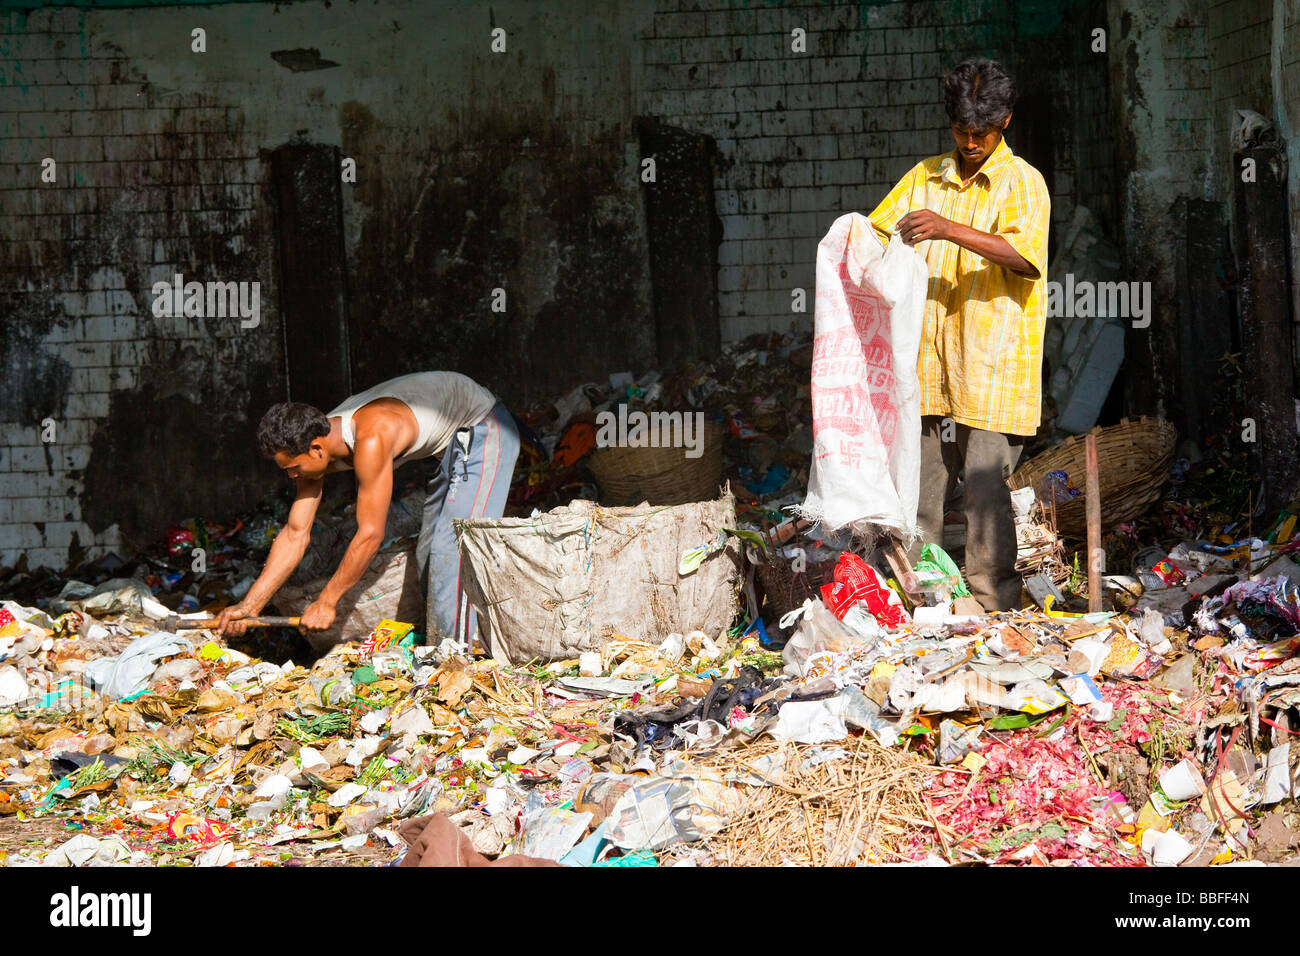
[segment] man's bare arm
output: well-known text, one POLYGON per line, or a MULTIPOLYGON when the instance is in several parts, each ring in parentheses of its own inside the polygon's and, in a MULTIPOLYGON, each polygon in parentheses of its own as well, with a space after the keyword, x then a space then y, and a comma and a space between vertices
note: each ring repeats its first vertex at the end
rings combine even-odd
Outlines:
POLYGON ((300 563, 310 540, 310 533, 321 498, 323 484, 322 480, 301 478, 296 481, 297 492, 285 525, 276 536, 264 568, 242 601, 221 613, 218 632, 240 634, 244 629, 243 625, 229 626, 241 617, 258 615, 300 563))
POLYGON ((358 583, 384 540, 387 515, 392 493, 393 478, 392 457, 386 441, 377 435, 357 439, 354 451, 354 467, 358 481, 357 516, 358 528, 338 568, 321 593, 318 602, 333 607, 353 587, 358 583))

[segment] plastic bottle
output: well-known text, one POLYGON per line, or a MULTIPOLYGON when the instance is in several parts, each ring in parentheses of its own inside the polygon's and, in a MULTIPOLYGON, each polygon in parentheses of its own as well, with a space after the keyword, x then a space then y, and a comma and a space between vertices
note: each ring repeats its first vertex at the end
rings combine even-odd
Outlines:
POLYGON ((929 601, 947 601, 960 582, 960 577, 946 574, 939 570, 920 569, 904 572, 902 583, 904 590, 910 594, 922 595, 929 601))

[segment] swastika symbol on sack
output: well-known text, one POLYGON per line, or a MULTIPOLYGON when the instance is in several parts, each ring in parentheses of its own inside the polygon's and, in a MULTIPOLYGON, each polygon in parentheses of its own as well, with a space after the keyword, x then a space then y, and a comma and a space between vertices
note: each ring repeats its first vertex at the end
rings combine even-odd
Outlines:
POLYGON ((840 454, 841 462, 845 467, 855 468, 860 467, 862 454, 862 442, 846 441, 841 441, 840 448, 840 454))

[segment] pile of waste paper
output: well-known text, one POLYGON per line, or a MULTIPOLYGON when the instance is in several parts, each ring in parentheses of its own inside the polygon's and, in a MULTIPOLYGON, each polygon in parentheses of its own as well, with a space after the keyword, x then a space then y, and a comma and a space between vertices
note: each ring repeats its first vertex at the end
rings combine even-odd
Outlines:
POLYGON ((650 639, 617 633, 573 659, 512 666, 421 645, 412 626, 386 620, 367 641, 342 643, 309 665, 258 660, 225 644, 158 601, 139 578, 73 586, 44 609, 5 600, 0 611, 0 861, 6 865, 221 865, 442 863, 603 866, 926 863, 930 864, 1183 865, 1285 859, 1293 851, 1295 763, 1289 749, 1300 692, 1300 566, 1289 560, 1290 532, 1228 549, 1193 541, 1165 553, 1137 576, 1108 579, 1129 602, 1099 613, 1064 610, 1058 592, 1044 594, 1043 607, 989 615, 972 608, 959 570, 941 549, 930 549, 904 590, 868 556, 841 550, 828 581, 777 623, 743 609, 733 628, 650 639))
MULTIPOLYGON (((985 614, 966 589, 960 518, 910 566, 790 518, 782 509, 804 499, 812 444, 808 385, 789 373, 812 359, 808 337, 768 335, 729 347, 717 361, 670 373, 618 374, 523 412, 525 433, 510 515, 566 529, 599 556, 591 522, 614 521, 585 467, 598 413, 618 408, 698 410, 725 424, 724 471, 739 499, 718 501, 709 530, 648 541, 662 508, 617 517, 640 544, 656 586, 678 590, 680 621, 654 632, 655 614, 622 629, 570 615, 558 635, 586 634, 580 651, 485 654, 423 643, 422 624, 390 607, 380 624, 350 622, 349 638, 324 653, 287 628, 224 640, 198 622, 246 594, 289 510, 283 493, 226 522, 188 518, 143 553, 72 561, 68 570, 0 568, 0 865, 891 865, 1197 866, 1293 861, 1300 846, 1292 740, 1300 726, 1300 501, 1266 519, 1238 457, 1225 451, 1176 460, 1163 504, 1107 533, 1107 563, 1131 573, 1102 576, 1104 611, 1085 611, 1086 572, 1064 546, 1034 488, 1012 493, 1026 608, 985 614)), ((309 553, 289 584, 303 592, 332 569, 356 526, 352 504, 321 508, 309 553)), ((419 530, 424 488, 417 476, 395 489, 384 547, 403 548, 419 530)), ((584 587, 609 590, 583 556, 584 587)))

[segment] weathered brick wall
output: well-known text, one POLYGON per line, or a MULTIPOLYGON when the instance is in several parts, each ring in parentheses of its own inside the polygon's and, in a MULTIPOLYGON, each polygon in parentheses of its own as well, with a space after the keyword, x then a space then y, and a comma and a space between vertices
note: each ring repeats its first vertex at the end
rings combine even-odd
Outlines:
POLYGON ((1281 104, 1286 112, 1289 140, 1300 130, 1300 10, 1295 3, 1275 3, 1275 12, 1280 6, 1281 19, 1279 24, 1276 11, 1273 33, 1279 54, 1278 59, 1280 70, 1281 104))
MULTIPOLYGON (((1122 168, 1123 218, 1127 257, 1135 278, 1150 279, 1155 289, 1155 312, 1150 330, 1130 333, 1128 341, 1129 397, 1131 410, 1169 414, 1178 411, 1170 369, 1177 351, 1174 341, 1173 251, 1180 237, 1170 214, 1179 196, 1222 202, 1231 221, 1237 174, 1230 140, 1235 110, 1252 109, 1273 121, 1286 142, 1292 171, 1300 161, 1300 68, 1300 8, 1291 0, 1185 0, 1159 6, 1124 0, 1109 9, 1116 54, 1111 61, 1111 87, 1122 168)), ((1300 260, 1300 182, 1293 173, 1289 180, 1292 260, 1300 260)), ((1293 315, 1300 320, 1300 289, 1292 284, 1293 315)))
POLYGON ((1043 123, 1051 128, 1053 149, 1049 164, 1042 168, 1052 194, 1052 239, 1059 243, 1079 204, 1088 207, 1112 238, 1118 236, 1115 129, 1108 88, 1109 37, 1105 49, 1097 48, 1093 31, 1107 27, 1105 0, 1084 0, 1060 6, 1046 22, 1037 24, 1038 35, 1025 37, 1014 46, 1022 81, 1022 96, 1041 101, 1036 112, 1021 109, 1021 123, 1027 126, 1043 123))
MULTIPOLYGON (((147 83, 139 66, 84 32, 86 10, 62 9, 6 12, 0 44, 0 286, 2 375, 0 411, 0 562, 11 564, 24 553, 30 566, 63 564, 71 546, 119 548, 122 528, 94 499, 122 491, 124 514, 145 505, 162 486, 205 480, 188 467, 232 447, 236 429, 247 425, 226 414, 252 391, 276 388, 278 335, 274 320, 255 330, 241 330, 237 321, 153 316, 151 286, 180 272, 194 279, 261 280, 264 312, 274 314, 273 279, 263 255, 265 223, 256 210, 260 165, 254 148, 239 136, 237 114, 212 93, 162 90, 147 83), (203 409, 207 419, 201 438, 161 415, 179 404, 203 409), (147 395, 159 419, 127 422, 115 398, 147 395), (159 439, 148 457, 121 451, 152 428, 159 439), (54 159, 54 182, 43 182, 43 159, 54 159)), ((232 459, 219 486, 246 481, 257 472, 245 456, 232 459)), ((214 506, 237 497, 220 491, 198 496, 214 506)))
MULTIPOLYGON (((725 234, 720 253, 719 288, 724 340, 811 323, 811 315, 791 313, 791 289, 812 290, 815 246, 835 217, 849 211, 869 212, 902 175, 920 159, 953 148, 941 97, 940 75, 968 56, 996 56, 1019 74, 1024 93, 1050 90, 1060 115, 1053 166, 1057 181, 1052 222, 1060 228, 1076 200, 1110 207, 1115 189, 1104 56, 1091 60, 1086 37, 1068 35, 1060 12, 1070 11, 1070 29, 1105 17, 1096 4, 1025 4, 1019 20, 1015 6, 978 0, 920 0, 908 3, 739 5, 723 0, 659 0, 652 33, 640 41, 646 65, 641 110, 716 139, 722 159, 714 185, 725 234), (792 52, 792 30, 806 30, 806 53, 792 52)), ((1013 119, 1008 138, 1014 150, 1024 134, 1013 119)))
POLYGON ((653 33, 641 42, 646 67, 642 111, 716 139, 722 161, 715 183, 717 206, 725 231, 720 253, 719 298, 724 340, 811 323, 811 314, 791 313, 791 289, 813 290, 815 246, 835 217, 849 211, 868 212, 909 168, 922 158, 952 148, 942 104, 939 76, 965 56, 987 51, 996 5, 979 0, 865 5, 797 4, 736 8, 725 0, 669 0, 658 3, 653 33), (806 53, 792 52, 792 30, 806 31, 806 53))

